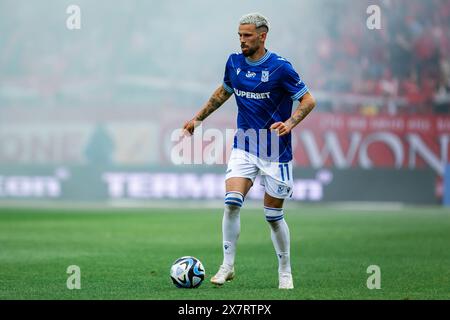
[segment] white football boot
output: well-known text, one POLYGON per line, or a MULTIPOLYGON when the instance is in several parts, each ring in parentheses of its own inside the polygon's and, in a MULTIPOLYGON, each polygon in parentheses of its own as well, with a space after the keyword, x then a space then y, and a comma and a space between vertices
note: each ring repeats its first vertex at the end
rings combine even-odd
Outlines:
POLYGON ((221 265, 218 272, 212 277, 210 281, 214 284, 217 285, 223 285, 226 281, 230 281, 234 278, 235 274, 234 271, 234 267, 231 268, 227 266, 221 265))
POLYGON ((279 289, 292 289, 294 288, 292 274, 287 272, 280 272, 279 275, 279 289))

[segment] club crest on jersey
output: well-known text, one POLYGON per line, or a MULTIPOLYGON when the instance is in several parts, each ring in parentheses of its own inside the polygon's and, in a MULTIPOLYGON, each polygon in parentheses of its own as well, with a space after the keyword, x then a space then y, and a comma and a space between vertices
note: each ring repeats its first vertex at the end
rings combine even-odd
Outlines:
POLYGON ((262 71, 261 78, 261 82, 268 82, 269 80, 269 71, 265 70, 267 71, 262 71))
POLYGON ((246 75, 247 78, 254 78, 256 75, 256 73, 254 72, 248 71, 246 75))
POLYGON ((241 70, 239 67, 236 71, 236 73, 238 76, 241 70))

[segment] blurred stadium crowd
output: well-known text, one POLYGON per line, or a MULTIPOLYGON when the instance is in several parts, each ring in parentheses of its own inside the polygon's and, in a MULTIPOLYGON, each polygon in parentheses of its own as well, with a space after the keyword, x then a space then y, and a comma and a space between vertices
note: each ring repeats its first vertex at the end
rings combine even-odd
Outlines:
MULTIPOLYGON (((215 17, 207 14, 211 5, 205 0, 194 1, 197 7, 189 13, 180 13, 179 3, 172 1, 141 1, 117 2, 113 8, 79 0, 83 12, 82 30, 77 33, 64 29, 66 16, 57 13, 65 7, 55 7, 54 1, 40 6, 28 6, 22 1, 17 2, 6 0, 0 3, 0 107, 31 106, 61 107, 72 106, 150 105, 197 108, 207 97, 213 87, 220 83, 226 56, 239 48, 234 28, 239 18, 235 11, 223 12, 220 18, 229 22, 226 26, 215 22, 215 17), (205 37, 204 29, 209 29, 211 36, 205 37), (95 22, 90 16, 101 17, 95 22)), ((381 7, 382 30, 369 30, 366 26, 366 9, 373 1, 340 1, 320 0, 308 3, 290 0, 263 13, 272 19, 273 30, 270 35, 268 46, 292 61, 318 99, 320 109, 325 111, 370 114, 448 113, 450 106, 450 0, 386 0, 375 3, 381 7)))
POLYGON ((316 57, 311 65, 309 76, 314 82, 315 89, 331 92, 351 93, 365 95, 381 96, 387 98, 374 109, 368 104, 355 104, 364 112, 413 113, 448 112, 450 103, 450 1, 446 0, 418 1, 404 0, 395 0, 381 2, 382 28, 379 32, 371 32, 357 27, 359 16, 345 14, 359 5, 363 9, 367 2, 347 1, 348 6, 336 5, 333 11, 326 12, 334 16, 325 21, 338 21, 337 25, 331 24, 327 26, 327 32, 317 39, 316 48, 316 57))

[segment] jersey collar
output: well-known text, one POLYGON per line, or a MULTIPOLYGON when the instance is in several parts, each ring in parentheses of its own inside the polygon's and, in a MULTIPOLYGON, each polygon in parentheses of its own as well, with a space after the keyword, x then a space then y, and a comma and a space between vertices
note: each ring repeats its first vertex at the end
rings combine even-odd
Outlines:
POLYGON ((245 60, 247 63, 248 64, 252 66, 256 66, 261 64, 263 63, 270 57, 271 53, 268 49, 265 54, 260 59, 256 61, 253 61, 249 60, 246 56, 245 60))

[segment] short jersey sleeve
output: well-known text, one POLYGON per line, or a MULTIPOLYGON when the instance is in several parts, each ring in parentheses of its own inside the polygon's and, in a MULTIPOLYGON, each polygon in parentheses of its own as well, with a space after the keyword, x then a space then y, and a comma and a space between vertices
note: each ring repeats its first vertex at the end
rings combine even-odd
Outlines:
POLYGON ((223 86, 226 91, 232 94, 233 93, 234 93, 233 87, 231 83, 230 74, 231 71, 232 73, 232 57, 230 56, 227 61, 225 68, 223 83, 223 86))
POLYGON ((289 62, 286 62, 283 67, 284 70, 282 80, 281 80, 283 88, 287 91, 293 101, 298 100, 304 95, 308 92, 308 88, 297 73, 289 62))

